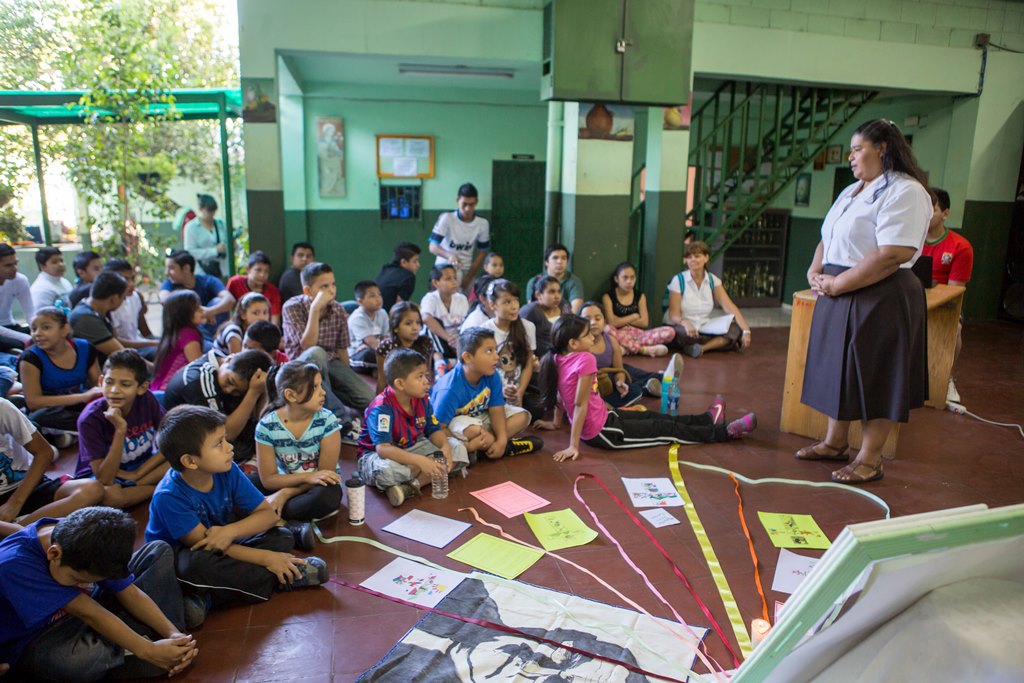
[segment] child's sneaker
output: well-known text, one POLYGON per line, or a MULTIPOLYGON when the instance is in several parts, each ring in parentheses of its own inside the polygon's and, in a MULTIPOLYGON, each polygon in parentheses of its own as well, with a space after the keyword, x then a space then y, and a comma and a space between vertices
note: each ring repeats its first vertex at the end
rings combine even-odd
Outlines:
POLYGON ((662 344, 654 344, 656 345, 641 346, 641 353, 650 357, 662 357, 668 354, 668 347, 662 344))
POLYGON ((728 436, 732 439, 739 439, 755 430, 757 426, 757 419, 755 414, 751 412, 738 419, 731 422, 726 427, 728 436))
POLYGON ((308 587, 317 586, 327 582, 328 576, 327 564, 323 559, 313 556, 304 559, 305 563, 297 566, 302 576, 290 583, 286 583, 278 584, 279 590, 288 591, 303 587, 308 587))
POLYGON ((725 419, 726 402, 724 396, 720 394, 716 394, 712 402, 706 412, 712 419, 712 423, 716 425, 719 424, 724 423, 725 419))
POLYGON ((201 595, 197 594, 187 594, 183 596, 184 615, 186 631, 191 631, 199 627, 204 621, 212 605, 209 593, 201 595))
POLYGON ((341 442, 344 444, 353 446, 358 445, 359 434, 361 433, 362 421, 359 417, 353 417, 348 423, 347 425, 343 425, 342 431, 341 442))
POLYGON ((684 369, 684 362, 682 357, 677 353, 672 355, 663 373, 663 376, 671 374, 676 380, 680 380, 684 369))
POLYGON ((650 396, 657 398, 661 398, 661 380, 656 377, 650 377, 645 384, 644 388, 646 393, 650 396))
POLYGON ((294 547, 300 550, 308 552, 313 550, 315 546, 315 536, 312 523, 291 522, 285 524, 285 528, 292 533, 294 541, 294 547))
POLYGON ((403 483, 388 487, 385 492, 390 504, 396 508, 400 506, 409 498, 419 496, 421 493, 420 489, 408 483, 403 483))
POLYGON ((543 440, 539 437, 530 435, 532 436, 522 436, 509 439, 503 456, 515 456, 525 454, 539 450, 544 444, 543 440))

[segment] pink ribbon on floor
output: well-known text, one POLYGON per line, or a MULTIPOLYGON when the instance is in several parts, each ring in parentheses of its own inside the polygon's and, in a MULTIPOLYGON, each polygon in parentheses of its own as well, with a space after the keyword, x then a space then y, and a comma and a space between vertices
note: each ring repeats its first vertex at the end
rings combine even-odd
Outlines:
POLYGON ((740 661, 717 621, 703 601, 698 595, 685 576, 660 543, 644 526, 636 516, 624 505, 620 499, 606 487, 598 476, 583 472, 579 474, 575 479, 573 487, 575 497, 585 508, 595 523, 606 536, 615 544, 624 560, 644 581, 653 594, 667 605, 668 603, 652 584, 644 572, 637 566, 615 538, 601 523, 597 516, 583 498, 579 491, 579 481, 585 478, 593 479, 601 488, 629 517, 655 546, 670 565, 677 577, 681 579, 688 591, 696 601, 717 634, 733 658, 734 666, 739 667, 740 661))
MULTIPOLYGON (((675 632, 662 625, 659 619, 590 570, 568 559, 555 554, 545 549, 523 541, 505 532, 501 526, 484 521, 473 507, 459 508, 459 511, 469 511, 476 522, 497 531, 503 538, 540 552, 575 568, 594 579, 599 583, 636 610, 648 617, 674 637, 684 642, 691 652, 695 654, 705 665, 713 676, 717 676, 716 672, 725 672, 724 668, 713 658, 703 652, 691 642, 682 638, 675 632)), ((683 626, 696 643, 700 643, 702 639, 652 585, 644 573, 624 553, 616 540, 603 526, 590 509, 577 493, 576 497, 580 500, 590 513, 595 522, 620 550, 625 560, 636 572, 640 574, 651 591, 668 607, 679 624, 683 626)))

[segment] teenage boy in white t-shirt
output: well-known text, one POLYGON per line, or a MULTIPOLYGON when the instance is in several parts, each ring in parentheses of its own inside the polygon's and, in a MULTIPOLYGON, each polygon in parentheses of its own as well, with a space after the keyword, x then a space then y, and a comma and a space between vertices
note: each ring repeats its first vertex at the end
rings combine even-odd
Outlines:
POLYGON ((488 221, 475 213, 478 202, 478 191, 472 183, 466 183, 459 188, 457 200, 457 210, 441 214, 429 238, 429 251, 436 256, 435 266, 451 265, 455 268, 457 279, 462 290, 468 289, 490 246, 488 221))

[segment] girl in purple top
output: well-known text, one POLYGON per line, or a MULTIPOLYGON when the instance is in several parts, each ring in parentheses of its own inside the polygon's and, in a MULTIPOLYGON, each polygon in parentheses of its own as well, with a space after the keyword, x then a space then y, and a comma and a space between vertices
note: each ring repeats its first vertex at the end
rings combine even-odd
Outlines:
POLYGON ((548 409, 555 408, 554 420, 535 422, 535 428, 557 430, 563 412, 570 417, 571 432, 569 446, 553 455, 555 462, 579 457, 581 441, 595 448, 608 449, 640 448, 673 443, 708 443, 740 438, 756 428, 756 418, 752 412, 725 425, 725 401, 718 395, 707 411, 701 414, 672 416, 646 411, 629 412, 610 410, 598 394, 596 381, 597 363, 591 351, 594 339, 589 320, 577 315, 565 315, 555 322, 552 329, 552 349, 541 362, 540 378, 543 398, 548 409))
POLYGON ((162 320, 163 324, 163 334, 155 355, 154 364, 155 371, 151 387, 152 391, 163 391, 177 371, 202 355, 202 337, 199 326, 206 322, 199 296, 193 291, 187 289, 173 292, 164 300, 162 320))
POLYGON ((628 374, 616 373, 614 377, 614 391, 605 397, 605 401, 612 407, 622 407, 634 404, 643 396, 661 397, 661 373, 652 373, 630 365, 623 363, 623 349, 616 337, 612 336, 601 306, 595 302, 589 301, 582 305, 579 314, 588 320, 594 337, 594 342, 591 352, 595 357, 598 369, 609 368, 623 368, 628 374))

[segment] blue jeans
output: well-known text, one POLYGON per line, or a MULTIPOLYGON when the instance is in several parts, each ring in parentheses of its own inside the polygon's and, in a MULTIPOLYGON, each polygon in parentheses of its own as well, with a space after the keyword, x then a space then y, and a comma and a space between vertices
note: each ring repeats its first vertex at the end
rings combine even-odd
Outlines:
MULTIPOLYGON (((166 676, 166 672, 137 658, 126 668, 123 649, 107 640, 76 617, 65 616, 45 630, 28 644, 16 666, 16 671, 34 680, 61 681, 95 681, 120 668, 119 676, 142 677, 166 676)), ((180 632, 185 630, 184 611, 181 591, 175 575, 175 553, 166 542, 155 541, 146 544, 133 554, 128 568, 135 576, 134 585, 148 595, 180 632)), ((92 596, 139 634, 158 640, 161 636, 131 617, 113 595, 100 594, 92 596)))

